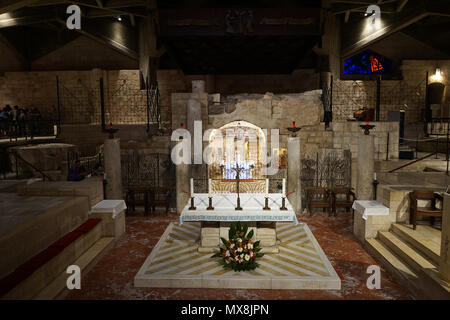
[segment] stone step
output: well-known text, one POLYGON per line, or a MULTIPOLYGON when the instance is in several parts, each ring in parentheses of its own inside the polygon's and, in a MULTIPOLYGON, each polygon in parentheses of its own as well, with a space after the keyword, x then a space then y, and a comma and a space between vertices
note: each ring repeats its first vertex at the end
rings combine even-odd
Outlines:
MULTIPOLYGON (((425 237, 418 232, 411 228, 413 227, 400 224, 392 224, 391 229, 394 234, 424 255, 431 260, 431 262, 437 265, 439 264, 440 256, 440 245, 430 239, 425 237)), ((423 229, 427 229, 426 226, 422 226, 418 225, 417 228, 423 229)))
POLYGON ((450 284, 440 277, 437 266, 403 241, 391 232, 378 232, 378 239, 369 239, 367 241, 374 252, 374 255, 388 271, 396 277, 398 281, 410 290, 417 299, 450 299, 450 284))
POLYGON ((411 247, 391 232, 386 231, 382 232, 378 232, 378 237, 380 241, 405 262, 416 272, 420 272, 426 269, 431 269, 436 268, 436 265, 426 258, 422 256, 419 252, 411 247))
POLYGON ((412 293, 416 295, 420 294, 420 288, 418 284, 419 276, 405 263, 393 253, 383 244, 380 240, 372 238, 373 239, 366 239, 367 247, 368 251, 388 270, 388 272, 395 276, 399 281, 402 285, 409 289, 412 293))
POLYGON ((60 252, 33 272, 32 274, 23 280, 6 294, 1 299, 31 299, 55 280, 56 276, 61 273, 65 273, 68 266, 75 263, 73 262, 80 257, 92 247, 102 236, 102 225, 101 222, 95 225, 90 231, 80 236, 67 246, 60 252))
MULTIPOLYGON (((92 267, 114 246, 115 242, 114 237, 103 237, 95 243, 72 264, 79 266, 81 270, 81 274, 87 274, 92 267)), ((47 300, 54 299, 59 297, 61 298, 66 295, 69 291, 66 286, 66 282, 69 275, 64 271, 58 275, 55 280, 35 296, 34 295, 33 299, 38 300, 47 300)))

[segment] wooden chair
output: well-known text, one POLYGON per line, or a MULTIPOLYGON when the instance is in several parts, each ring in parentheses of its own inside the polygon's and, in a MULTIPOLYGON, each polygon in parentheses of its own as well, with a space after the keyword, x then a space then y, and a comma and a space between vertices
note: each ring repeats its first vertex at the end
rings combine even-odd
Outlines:
POLYGON ((354 216, 354 211, 352 208, 353 202, 358 199, 356 199, 356 196, 351 187, 341 186, 336 186, 331 190, 332 204, 332 211, 335 216, 337 212, 337 208, 345 208, 346 213, 347 211, 348 213, 351 208, 352 212, 352 219, 354 216), (346 196, 340 198, 339 196, 346 196))
POLYGON ((414 230, 416 229, 417 221, 417 216, 431 217, 432 219, 431 223, 434 224, 434 217, 442 217, 444 210, 436 208, 436 200, 443 201, 443 197, 440 195, 429 190, 415 190, 409 194, 410 200, 410 219, 414 230), (424 200, 431 201, 430 206, 426 207, 418 207, 418 200, 424 200))
POLYGON ((155 208, 158 206, 164 207, 166 215, 168 214, 170 204, 171 194, 171 188, 161 187, 154 187, 151 192, 151 194, 149 204, 152 210, 152 213, 155 212, 155 208))
POLYGON ((330 216, 331 215, 332 203, 330 194, 328 190, 322 187, 310 187, 312 188, 308 188, 308 207, 311 217, 313 213, 312 210, 314 208, 318 208, 327 209, 327 210, 330 216))

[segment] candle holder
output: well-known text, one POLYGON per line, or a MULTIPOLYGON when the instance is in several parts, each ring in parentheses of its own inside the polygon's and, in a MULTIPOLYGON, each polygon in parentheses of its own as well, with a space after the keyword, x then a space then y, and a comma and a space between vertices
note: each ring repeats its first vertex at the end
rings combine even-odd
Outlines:
POLYGON ((106 130, 104 131, 109 133, 109 139, 114 139, 114 134, 120 130, 116 128, 113 128, 111 122, 108 128, 109 129, 104 129, 106 130))
POLYGON ((267 197, 265 197, 265 207, 264 205, 263 210, 271 210, 269 206, 268 207, 268 202, 269 198, 267 197))
POLYGON ((365 135, 369 135, 370 134, 370 130, 374 128, 376 126, 374 125, 369 125, 367 121, 365 125, 360 125, 361 128, 364 129, 364 133, 365 135))
POLYGON ((302 129, 299 127, 288 127, 287 130, 291 132, 291 136, 294 137, 296 137, 296 133, 300 130, 302 129))
POLYGON ((214 207, 212 205, 212 197, 211 196, 207 197, 209 198, 209 207, 208 205, 207 210, 214 210, 214 207))
POLYGON ((285 197, 282 197, 282 207, 280 207, 280 210, 284 211, 288 209, 286 208, 285 203, 285 197))
POLYGON ((194 197, 191 197, 191 207, 190 205, 189 210, 196 210, 196 207, 194 205, 194 197))
POLYGON ((237 208, 236 206, 235 210, 242 210, 242 207, 240 205, 240 198, 238 194, 237 203, 237 208))

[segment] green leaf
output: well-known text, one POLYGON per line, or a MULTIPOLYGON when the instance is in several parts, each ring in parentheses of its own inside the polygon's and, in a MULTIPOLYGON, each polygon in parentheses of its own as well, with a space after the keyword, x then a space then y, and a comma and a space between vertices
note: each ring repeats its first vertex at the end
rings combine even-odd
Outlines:
POLYGON ((264 253, 257 253, 256 256, 256 258, 260 258, 264 256, 264 253))
POLYGON ((247 238, 250 239, 252 238, 254 234, 254 230, 252 229, 248 234, 247 238))
POLYGON ((243 228, 244 236, 245 239, 248 229, 248 227, 246 223, 243 228))
POLYGON ((259 240, 254 243, 254 248, 258 248, 260 244, 260 241, 259 240))
POLYGON ((225 246, 226 248, 227 246, 227 240, 225 238, 221 237, 221 240, 225 246))
POLYGON ((233 223, 230 227, 229 232, 229 239, 234 239, 235 237, 235 235, 236 231, 234 226, 233 223))
POLYGON ((241 226, 239 220, 236 224, 236 231, 237 231, 241 232, 241 226))

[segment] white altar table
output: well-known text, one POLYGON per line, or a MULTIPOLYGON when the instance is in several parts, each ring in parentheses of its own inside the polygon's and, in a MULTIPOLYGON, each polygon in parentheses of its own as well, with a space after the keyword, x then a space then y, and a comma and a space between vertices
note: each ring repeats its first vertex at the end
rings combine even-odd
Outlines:
POLYGON ((199 250, 204 252, 213 251, 220 245, 220 237, 228 238, 228 230, 231 223, 239 221, 246 222, 250 230, 254 230, 255 238, 260 241, 264 252, 278 252, 275 224, 277 222, 292 222, 295 226, 298 222, 295 212, 286 197, 285 201, 286 210, 280 210, 282 203, 282 193, 273 193, 269 194, 269 206, 271 210, 263 210, 265 203, 265 195, 262 193, 246 193, 240 194, 240 204, 243 210, 235 210, 237 203, 237 193, 212 193, 212 205, 215 210, 207 210, 209 201, 207 192, 199 194, 194 194, 194 202, 195 210, 188 210, 191 204, 190 199, 182 211, 180 217, 180 224, 189 221, 198 221, 202 222, 201 235, 199 250))

